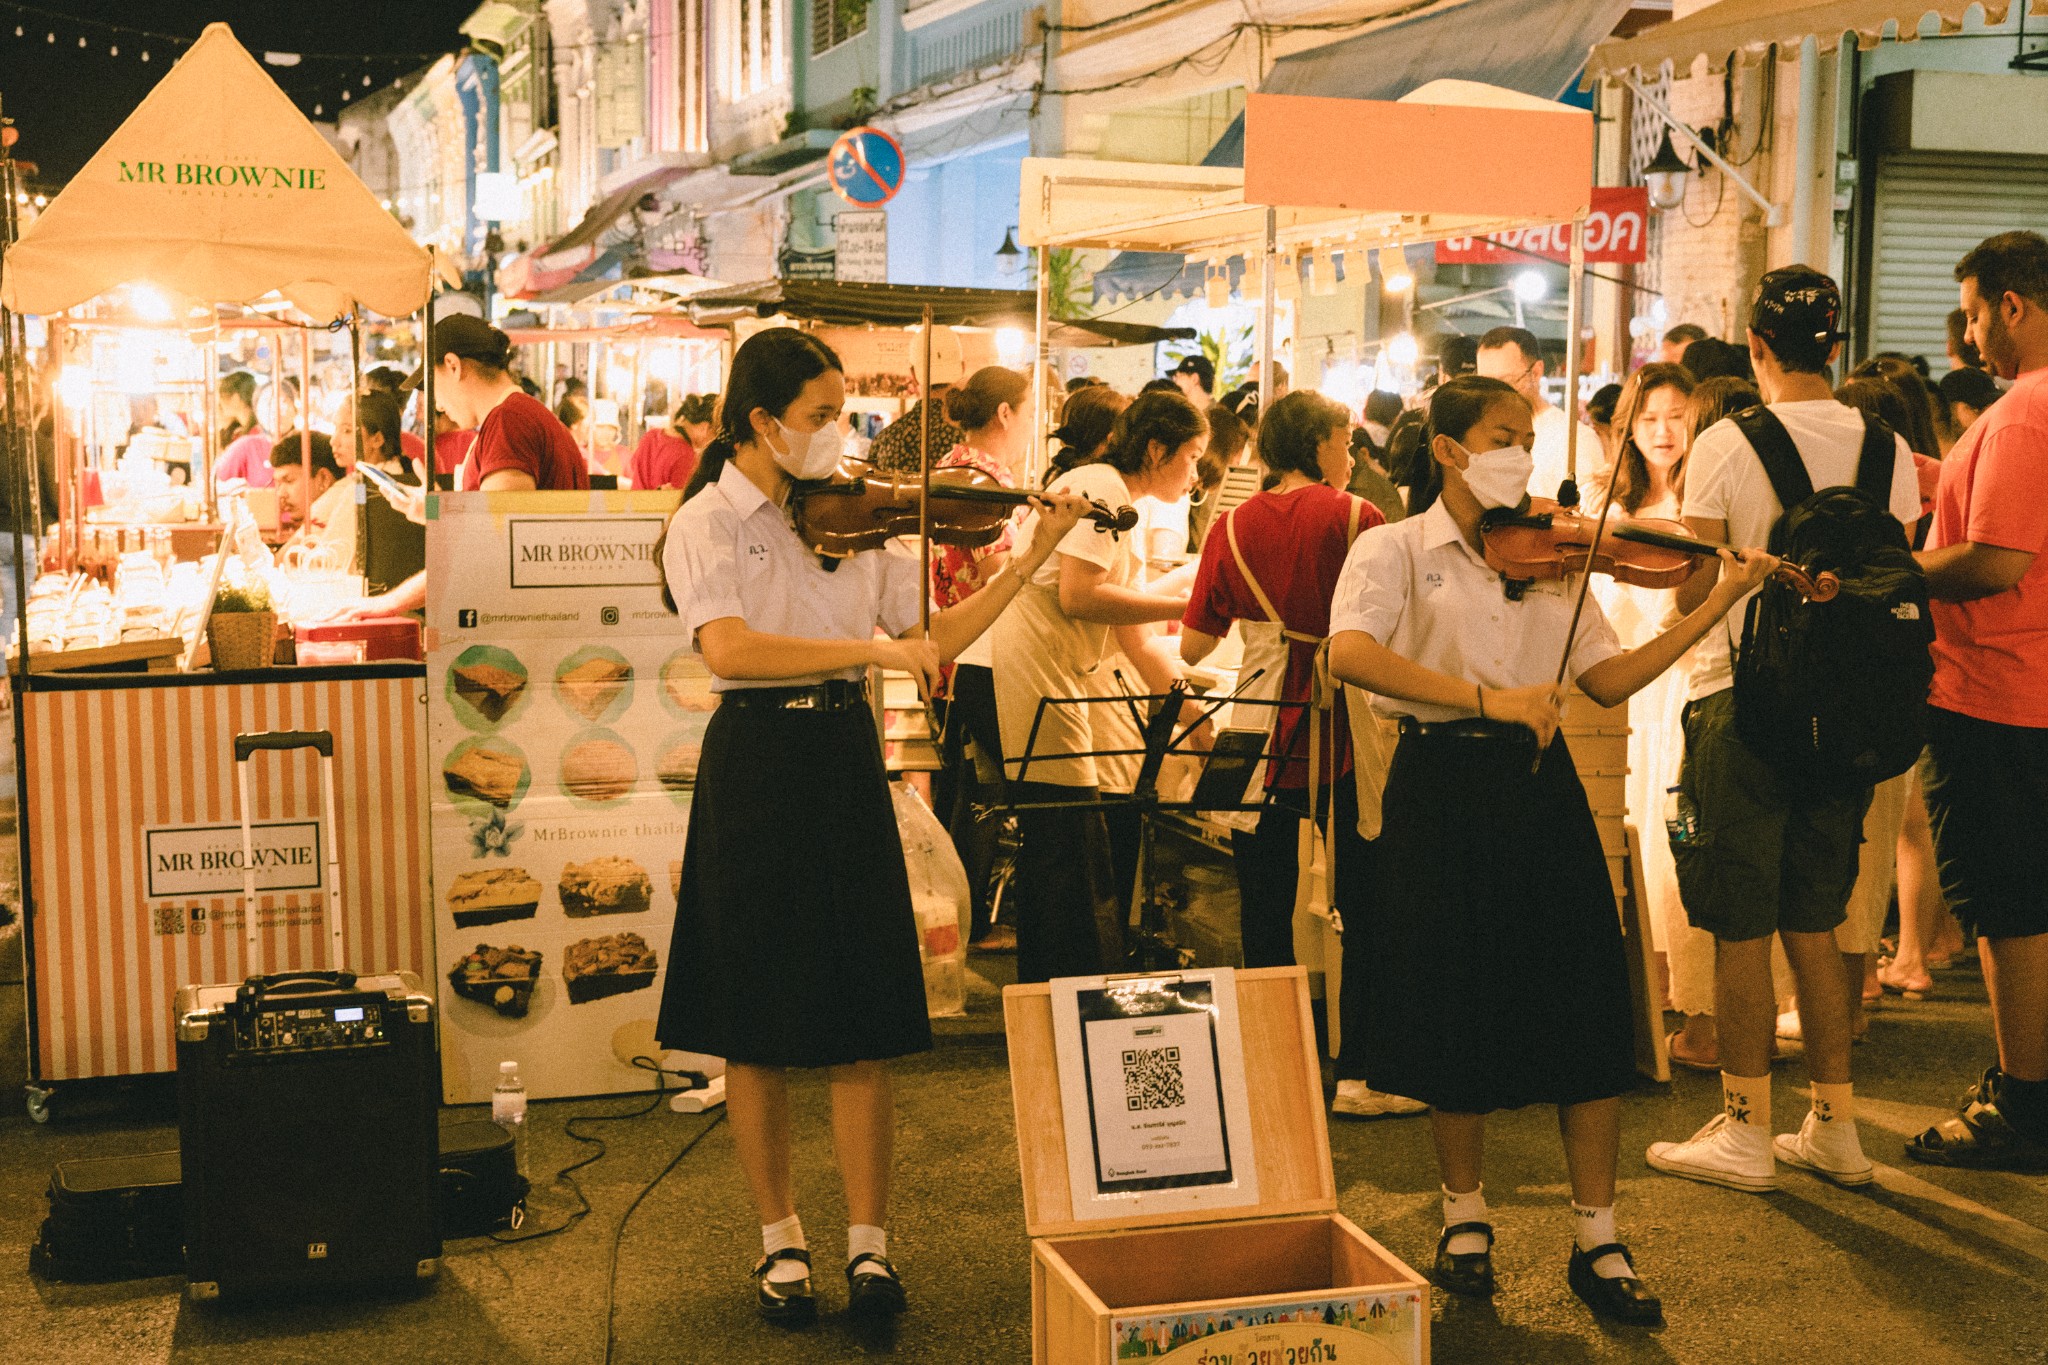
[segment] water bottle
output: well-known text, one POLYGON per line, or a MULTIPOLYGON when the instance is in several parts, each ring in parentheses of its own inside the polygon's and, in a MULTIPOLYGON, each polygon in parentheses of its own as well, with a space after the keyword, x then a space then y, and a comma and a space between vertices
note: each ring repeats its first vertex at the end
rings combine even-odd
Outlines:
POLYGON ((492 1119, 512 1134, 516 1167, 521 1175, 527 1175, 527 1157, 525 1124, 527 1108, 527 1091, 518 1074, 516 1062, 508 1060, 500 1063, 500 1073, 492 1096, 492 1119))
POLYGON ((1666 789, 1664 808, 1664 819, 1669 840, 1674 845, 1689 844, 1695 841, 1697 833, 1697 815, 1691 804, 1685 800, 1680 787, 1675 785, 1666 789))

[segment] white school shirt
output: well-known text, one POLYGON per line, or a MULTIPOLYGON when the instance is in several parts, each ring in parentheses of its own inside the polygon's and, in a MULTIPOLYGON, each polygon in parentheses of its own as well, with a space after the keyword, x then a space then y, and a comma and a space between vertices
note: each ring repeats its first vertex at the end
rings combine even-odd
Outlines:
MULTIPOLYGON (((895 638, 918 625, 925 578, 917 558, 893 546, 854 554, 829 572, 798 537, 782 507, 770 501, 736 466, 727 462, 716 483, 685 503, 672 517, 663 549, 663 570, 685 630, 700 655, 696 632, 709 621, 738 616, 755 632, 815 640, 868 641, 878 629, 895 638)), ((712 690, 802 686, 837 678, 857 681, 865 675, 861 668, 779 679, 728 680, 713 675, 712 690)))
MULTIPOLYGON (((1335 589, 1330 632, 1361 631, 1409 661, 1492 690, 1551 684, 1556 678, 1561 650, 1577 597, 1577 579, 1527 583, 1520 601, 1507 600, 1501 578, 1469 544, 1440 501, 1421 516, 1368 529, 1352 546, 1335 589)), ((1597 598, 1587 595, 1566 679, 1574 679, 1623 650, 1597 598)), ((1477 717, 1476 706, 1446 707, 1374 695, 1373 709, 1386 715, 1409 715, 1426 722, 1477 717)))
MULTIPOLYGON (((1684 516, 1727 522, 1728 543, 1739 548, 1766 548, 1771 527, 1783 510, 1760 459, 1735 422, 1726 418, 1701 434, 1692 446, 1685 469, 1684 516)), ((1865 429, 1861 412, 1830 398, 1768 405, 1794 439, 1815 490, 1854 482, 1865 429)), ((1750 597, 1743 598, 1695 649, 1687 700, 1697 700, 1733 686, 1732 644, 1739 637, 1750 597)), ((1890 499, 1891 513, 1909 527, 1921 516, 1916 469, 1903 437, 1897 438, 1890 499)))

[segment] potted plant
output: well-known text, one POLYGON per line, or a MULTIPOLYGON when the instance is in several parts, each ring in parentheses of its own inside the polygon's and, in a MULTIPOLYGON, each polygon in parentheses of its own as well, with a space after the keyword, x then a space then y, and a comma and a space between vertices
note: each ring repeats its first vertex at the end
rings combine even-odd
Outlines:
POLYGON ((241 585, 229 585, 218 588, 207 624, 207 636, 213 667, 217 672, 268 667, 272 662, 277 618, 267 586, 257 582, 241 585))

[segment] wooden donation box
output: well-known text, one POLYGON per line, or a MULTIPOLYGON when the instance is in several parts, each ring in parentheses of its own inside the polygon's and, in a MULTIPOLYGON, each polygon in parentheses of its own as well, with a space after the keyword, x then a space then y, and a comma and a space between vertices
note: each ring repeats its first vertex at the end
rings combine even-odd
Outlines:
POLYGON ((1427 1365, 1429 1295, 1426 1281, 1337 1212, 1306 973, 1292 967, 1065 980, 1005 990, 1005 1010, 1027 1227, 1031 1241, 1035 1365, 1107 1365, 1154 1359, 1181 1365, 1427 1365))

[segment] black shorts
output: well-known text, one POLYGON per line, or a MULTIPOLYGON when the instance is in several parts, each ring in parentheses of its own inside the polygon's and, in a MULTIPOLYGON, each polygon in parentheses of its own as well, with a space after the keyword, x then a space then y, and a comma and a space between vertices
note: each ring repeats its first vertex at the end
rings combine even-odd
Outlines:
POLYGON ((1788 791, 1774 769, 1751 751, 1734 730, 1734 693, 1731 687, 1688 704, 1683 713, 1684 751, 1679 782, 1680 813, 1691 818, 1691 838, 1671 841, 1682 905, 1691 924, 1723 941, 1749 941, 1781 932, 1826 933, 1842 923, 1857 875, 1862 823, 1873 793, 1870 787, 1839 795, 1815 796, 1788 791))
POLYGON ((1956 916, 1973 933, 1992 938, 2023 937, 2048 933, 2048 729, 2009 726, 1936 708, 1932 710, 1925 788, 1943 892, 1956 916))

